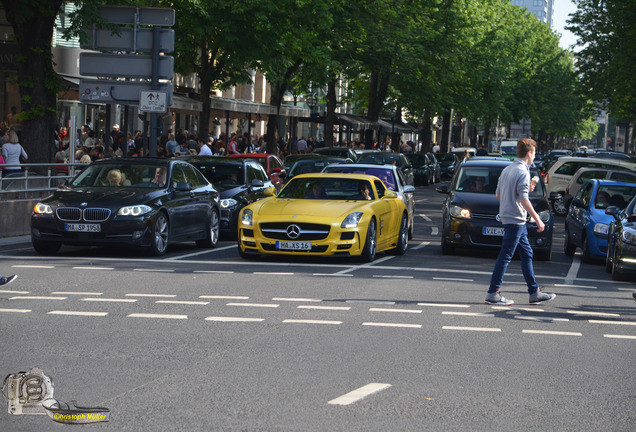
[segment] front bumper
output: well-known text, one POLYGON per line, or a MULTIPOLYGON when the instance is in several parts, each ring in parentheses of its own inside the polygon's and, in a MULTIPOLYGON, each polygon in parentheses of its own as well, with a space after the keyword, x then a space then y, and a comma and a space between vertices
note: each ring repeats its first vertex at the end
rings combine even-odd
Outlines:
POLYGON ((616 259, 615 266, 621 271, 625 271, 636 272, 636 245, 629 244, 624 242, 620 242, 622 243, 616 245, 616 259))

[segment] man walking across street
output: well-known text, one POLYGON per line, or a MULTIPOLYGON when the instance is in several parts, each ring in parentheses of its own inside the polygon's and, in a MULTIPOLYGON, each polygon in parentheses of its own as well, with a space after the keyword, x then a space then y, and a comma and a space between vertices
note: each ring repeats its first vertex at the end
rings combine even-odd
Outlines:
POLYGON ((534 179, 531 184, 529 166, 534 162, 536 147, 536 141, 527 138, 517 141, 517 159, 503 170, 499 178, 495 196, 500 200, 499 215, 504 226, 504 234, 501 249, 494 268, 486 300, 486 304, 497 305, 511 305, 515 302, 500 295, 500 289, 505 272, 517 248, 519 248, 521 267, 529 292, 529 303, 534 305, 555 299, 556 294, 542 293, 535 279, 532 260, 533 252, 527 236, 526 220, 528 213, 533 218, 537 226, 537 231, 541 232, 546 228, 529 200, 529 192, 533 191, 536 184, 534 179))

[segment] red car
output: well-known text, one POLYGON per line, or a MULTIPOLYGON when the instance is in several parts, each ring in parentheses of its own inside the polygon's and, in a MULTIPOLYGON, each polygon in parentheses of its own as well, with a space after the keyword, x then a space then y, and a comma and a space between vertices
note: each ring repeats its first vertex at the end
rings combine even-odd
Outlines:
POLYGON ((271 180, 274 184, 278 192, 280 190, 284 182, 284 178, 286 174, 286 171, 282 162, 278 157, 272 154, 264 154, 258 153, 254 154, 233 154, 228 156, 230 157, 256 159, 265 169, 271 180))

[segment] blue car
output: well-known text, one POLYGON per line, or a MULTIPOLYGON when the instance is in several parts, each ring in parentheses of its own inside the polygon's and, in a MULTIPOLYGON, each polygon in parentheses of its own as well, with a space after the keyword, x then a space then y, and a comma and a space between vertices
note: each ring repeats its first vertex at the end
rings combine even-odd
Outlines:
POLYGON ((605 180, 591 179, 583 185, 571 203, 565 222, 566 231, 565 236, 564 251, 566 255, 572 256, 578 246, 582 249, 584 261, 589 262, 606 257, 607 250, 609 226, 614 220, 613 216, 605 213, 606 208, 613 206, 623 211, 629 202, 636 196, 636 184, 605 180))

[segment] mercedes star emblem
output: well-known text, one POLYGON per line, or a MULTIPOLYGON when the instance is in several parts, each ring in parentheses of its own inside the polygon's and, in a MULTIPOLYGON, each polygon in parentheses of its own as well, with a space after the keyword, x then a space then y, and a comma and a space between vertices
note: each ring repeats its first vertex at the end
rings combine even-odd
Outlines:
POLYGON ((301 232, 301 230, 299 226, 294 224, 287 226, 287 236, 291 239, 296 239, 300 236, 301 232))

